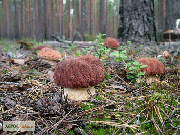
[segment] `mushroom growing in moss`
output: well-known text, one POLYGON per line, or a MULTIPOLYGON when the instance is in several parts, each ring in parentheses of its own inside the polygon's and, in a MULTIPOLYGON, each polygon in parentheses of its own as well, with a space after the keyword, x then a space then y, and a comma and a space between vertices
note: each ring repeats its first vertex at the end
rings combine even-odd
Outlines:
POLYGON ((157 75, 163 75, 165 72, 165 68, 164 64, 160 61, 156 59, 152 58, 141 58, 137 60, 137 61, 143 65, 147 65, 146 67, 141 69, 140 71, 143 72, 145 72, 145 76, 147 77, 146 81, 149 85, 150 84, 153 82, 159 81, 159 78, 157 78, 157 75))
POLYGON ((107 37, 106 39, 105 37, 104 43, 105 41, 105 46, 109 48, 115 49, 119 47, 120 45, 117 39, 111 37, 107 37))
POLYGON ((81 56, 73 58, 70 58, 62 61, 57 64, 55 69, 54 76, 55 83, 59 86, 64 87, 64 92, 65 96, 67 94, 69 99, 76 100, 87 100, 90 96, 95 94, 95 89, 92 87, 104 80, 105 76, 105 68, 103 64, 97 57, 90 55, 81 55, 81 56))

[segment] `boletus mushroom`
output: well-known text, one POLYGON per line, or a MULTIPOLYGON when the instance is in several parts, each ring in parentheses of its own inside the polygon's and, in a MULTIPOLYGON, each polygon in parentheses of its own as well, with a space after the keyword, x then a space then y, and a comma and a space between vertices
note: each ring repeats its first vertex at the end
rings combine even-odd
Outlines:
POLYGON ((109 48, 115 49, 119 47, 120 45, 117 39, 111 37, 107 37, 106 39, 105 37, 104 43, 105 41, 105 46, 109 48))
POLYGON ((62 58, 62 56, 60 52, 54 49, 47 47, 43 47, 45 48, 42 48, 39 52, 37 56, 39 58, 50 60, 58 60, 62 58))
POLYGON ((138 62, 143 65, 147 65, 146 67, 141 69, 141 72, 145 72, 146 80, 147 83, 150 84, 152 83, 160 80, 158 76, 159 75, 163 75, 165 72, 165 68, 164 64, 160 61, 154 58, 141 58, 136 60, 138 61, 138 62))
POLYGON ((54 74, 54 79, 55 83, 59 86, 64 87, 64 92, 65 96, 67 94, 69 99, 76 100, 87 100, 90 96, 95 94, 95 90, 93 86, 97 85, 99 83, 104 80, 105 76, 105 68, 103 64, 97 57, 90 55, 81 55, 81 56, 73 58, 66 59, 58 63, 56 66, 54 74))

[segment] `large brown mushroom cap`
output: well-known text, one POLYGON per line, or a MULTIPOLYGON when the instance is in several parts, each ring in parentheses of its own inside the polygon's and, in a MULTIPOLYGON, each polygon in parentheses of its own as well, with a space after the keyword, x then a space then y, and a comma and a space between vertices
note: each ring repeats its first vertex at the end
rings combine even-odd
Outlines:
POLYGON ((57 64, 55 69, 54 76, 55 83, 60 86, 67 88, 86 88, 97 85, 99 83, 104 80, 105 76, 105 68, 103 64, 97 57, 90 55, 84 55, 74 58, 70 58, 62 61, 57 64))
POLYGON ((60 52, 54 49, 48 48, 50 47, 46 47, 42 49, 39 51, 37 58, 38 57, 39 58, 51 60, 57 60, 61 59, 62 56, 61 56, 60 52))
POLYGON ((120 45, 117 39, 109 37, 108 37, 103 41, 105 42, 105 46, 110 48, 114 48, 114 49, 119 47, 120 45))
POLYGON ((160 61, 156 59, 152 58, 141 58, 137 60, 138 62, 144 65, 147 65, 145 68, 141 69, 141 72, 145 72, 146 77, 147 76, 156 75, 161 75, 165 73, 165 68, 164 64, 160 61))

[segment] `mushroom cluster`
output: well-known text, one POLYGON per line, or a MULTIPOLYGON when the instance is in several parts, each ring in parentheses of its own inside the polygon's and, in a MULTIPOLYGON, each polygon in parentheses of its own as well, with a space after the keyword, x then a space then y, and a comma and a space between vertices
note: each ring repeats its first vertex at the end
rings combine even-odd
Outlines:
POLYGON ((107 37, 106 39, 105 37, 104 43, 105 41, 105 46, 109 48, 115 49, 119 47, 120 45, 117 39, 111 37, 107 37))
POLYGON ((156 81, 160 79, 155 76, 158 75, 163 75, 165 72, 165 68, 164 64, 160 61, 154 58, 141 58, 136 60, 143 65, 147 65, 146 67, 141 69, 141 72, 145 72, 145 76, 147 77, 147 80, 146 80, 148 84, 152 84, 151 83, 156 81))
POLYGON ((54 49, 48 47, 44 47, 44 48, 40 50, 37 57, 39 58, 51 60, 58 60, 62 58, 62 56, 60 52, 54 49))
POLYGON ((64 87, 64 92, 65 96, 67 94, 69 99, 78 100, 85 100, 89 98, 91 93, 92 95, 95 94, 95 89, 92 87, 104 80, 105 76, 105 68, 103 64, 97 57, 90 55, 83 55, 81 56, 67 59, 62 61, 57 64, 55 69, 54 76, 55 83, 59 86, 64 87))

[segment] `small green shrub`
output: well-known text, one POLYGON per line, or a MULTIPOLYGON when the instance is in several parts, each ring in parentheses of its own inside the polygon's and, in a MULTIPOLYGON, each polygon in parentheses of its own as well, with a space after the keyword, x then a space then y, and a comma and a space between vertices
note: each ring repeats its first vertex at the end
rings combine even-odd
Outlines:
POLYGON ((146 67, 148 65, 142 65, 137 61, 133 61, 126 63, 125 61, 127 58, 128 57, 124 54, 128 51, 124 50, 122 51, 118 50, 120 51, 114 51, 111 55, 115 57, 114 60, 115 62, 120 61, 122 61, 124 64, 125 68, 127 72, 126 71, 127 75, 127 79, 129 79, 133 82, 136 82, 139 77, 144 75, 146 73, 144 72, 139 72, 141 69, 146 67))
POLYGON ((111 49, 110 48, 106 48, 104 44, 104 39, 102 38, 106 36, 106 34, 103 34, 99 33, 96 37, 96 41, 97 43, 95 47, 95 53, 93 55, 98 57, 100 60, 103 55, 107 56, 107 55, 110 51, 111 49))
POLYGON ((75 55, 77 56, 81 55, 81 51, 79 50, 77 51, 76 51, 75 55))
POLYGON ((130 45, 132 42, 131 41, 127 41, 126 44, 130 45))
POLYGON ((146 67, 148 65, 142 65, 137 61, 133 61, 135 62, 130 62, 125 65, 127 73, 127 79, 131 79, 132 82, 136 82, 139 77, 144 75, 146 73, 144 72, 139 72, 141 69, 146 67))
POLYGON ((94 35, 89 34, 91 33, 85 32, 84 35, 85 40, 88 41, 94 41, 96 38, 96 36, 94 35))

